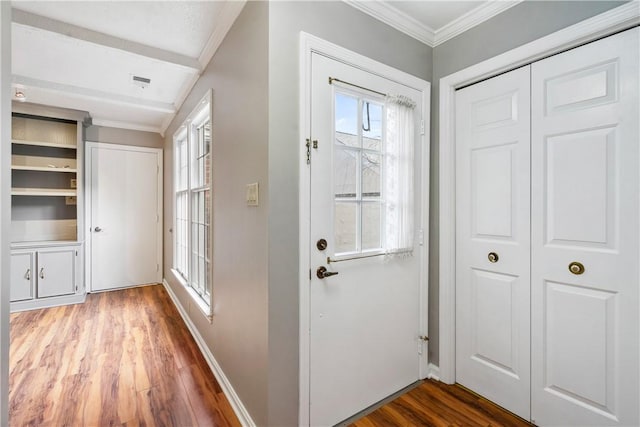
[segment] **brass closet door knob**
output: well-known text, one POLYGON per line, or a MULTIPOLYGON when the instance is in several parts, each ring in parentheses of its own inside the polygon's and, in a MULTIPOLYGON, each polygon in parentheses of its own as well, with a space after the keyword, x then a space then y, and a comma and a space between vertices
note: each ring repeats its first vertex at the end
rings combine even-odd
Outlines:
POLYGON ((488 258, 489 262, 494 263, 498 262, 499 258, 498 254, 494 252, 490 252, 488 255, 488 258))
POLYGON ((580 262, 574 261, 569 264, 568 268, 571 273, 576 275, 580 275, 584 273, 585 269, 584 265, 580 262))

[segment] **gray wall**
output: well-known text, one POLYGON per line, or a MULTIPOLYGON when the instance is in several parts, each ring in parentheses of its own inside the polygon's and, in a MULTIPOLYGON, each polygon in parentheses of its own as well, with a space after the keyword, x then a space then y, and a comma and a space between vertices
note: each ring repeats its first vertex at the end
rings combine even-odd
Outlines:
POLYGON ((158 133, 107 127, 92 125, 85 129, 85 140, 94 142, 98 142, 137 146, 153 148, 162 148, 164 144, 164 139, 158 133))
POLYGON ((267 107, 268 4, 264 2, 250 2, 245 7, 166 132, 165 146, 165 221, 164 276, 176 294, 235 390, 257 424, 267 425, 267 212, 269 203, 267 167, 268 117, 267 107), (210 88, 213 88, 213 161, 214 237, 213 276, 214 316, 211 324, 201 313, 171 272, 173 247, 172 235, 169 231, 173 223, 172 197, 172 137, 174 132, 210 88), (260 207, 247 207, 245 201, 246 184, 258 182, 260 187, 260 207))
POLYGON ((269 7, 269 180, 270 185, 269 232, 269 370, 268 384, 269 404, 269 424, 275 426, 292 426, 298 423, 298 410, 299 298, 298 261, 299 245, 298 220, 299 146, 302 142, 299 135, 298 104, 299 94, 298 90, 299 32, 304 31, 426 80, 431 81, 432 49, 341 2, 272 2, 269 7))
POLYGON ((515 6, 485 22, 434 48, 433 59, 431 151, 430 240, 429 311, 429 333, 430 339, 429 358, 432 363, 439 364, 439 335, 438 282, 439 278, 438 261, 439 236, 438 223, 439 195, 438 160, 439 80, 443 77, 525 44, 625 3, 621 1, 526 1, 515 6))

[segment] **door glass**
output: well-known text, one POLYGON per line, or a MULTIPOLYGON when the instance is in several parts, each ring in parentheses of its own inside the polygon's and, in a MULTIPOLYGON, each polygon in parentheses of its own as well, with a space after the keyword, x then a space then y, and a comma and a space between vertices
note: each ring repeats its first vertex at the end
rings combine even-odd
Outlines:
POLYGON ((335 94, 335 141, 333 154, 334 202, 334 230, 335 254, 356 254, 365 251, 382 250, 383 202, 382 186, 383 142, 383 104, 367 98, 340 93, 335 94))

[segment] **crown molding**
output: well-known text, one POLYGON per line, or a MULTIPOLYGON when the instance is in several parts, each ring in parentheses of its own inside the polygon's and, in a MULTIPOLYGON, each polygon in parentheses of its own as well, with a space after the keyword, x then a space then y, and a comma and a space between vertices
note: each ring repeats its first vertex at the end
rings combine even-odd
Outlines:
POLYGON ((97 126, 116 128, 123 129, 139 131, 147 132, 160 133, 160 128, 153 126, 149 126, 141 125, 137 123, 120 121, 116 121, 104 119, 97 117, 93 117, 92 121, 92 125, 97 126))
POLYGON ((246 0, 238 0, 234 1, 225 1, 218 15, 214 20, 219 21, 204 47, 198 59, 202 69, 204 69, 209 63, 235 21, 246 4, 246 0))
POLYGON ((456 19, 447 24, 436 31, 434 43, 433 47, 437 46, 450 39, 480 24, 522 2, 523 0, 491 0, 482 4, 456 19))
POLYGON ((384 1, 368 1, 342 0, 347 4, 400 31, 429 46, 433 47, 436 35, 434 30, 418 21, 412 17, 400 11, 394 7, 388 2, 384 1))
POLYGON ((518 4, 524 0, 489 0, 437 30, 421 23, 411 16, 399 10, 393 6, 391 1, 379 0, 375 1, 343 0, 347 4, 400 31, 429 46, 434 47, 493 17, 518 4))

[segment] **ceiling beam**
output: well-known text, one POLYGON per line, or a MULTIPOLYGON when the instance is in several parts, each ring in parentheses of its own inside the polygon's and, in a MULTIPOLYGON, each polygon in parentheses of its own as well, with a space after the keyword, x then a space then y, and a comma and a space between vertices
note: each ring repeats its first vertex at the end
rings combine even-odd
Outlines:
POLYGON ((173 65, 193 74, 198 74, 202 71, 202 66, 197 58, 193 58, 173 52, 153 47, 91 30, 13 8, 12 11, 12 21, 15 23, 59 34, 76 39, 102 46, 138 55, 173 65))
POLYGON ((127 106, 146 110, 172 114, 176 112, 174 104, 148 100, 91 89, 48 81, 17 75, 13 75, 12 83, 26 89, 32 88, 59 93, 69 96, 103 102, 107 103, 127 106))

